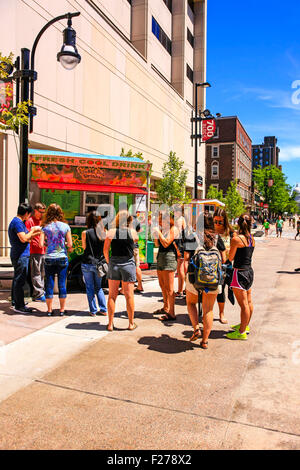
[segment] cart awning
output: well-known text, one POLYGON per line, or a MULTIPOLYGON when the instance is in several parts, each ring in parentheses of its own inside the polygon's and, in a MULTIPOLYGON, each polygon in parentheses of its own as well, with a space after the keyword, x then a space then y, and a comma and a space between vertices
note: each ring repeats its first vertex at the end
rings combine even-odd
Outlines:
POLYGON ((46 181, 37 181, 38 185, 40 189, 67 190, 95 192, 108 193, 115 193, 136 194, 140 194, 147 195, 147 191, 145 189, 132 186, 124 186, 102 185, 89 184, 69 183, 53 183, 46 181))

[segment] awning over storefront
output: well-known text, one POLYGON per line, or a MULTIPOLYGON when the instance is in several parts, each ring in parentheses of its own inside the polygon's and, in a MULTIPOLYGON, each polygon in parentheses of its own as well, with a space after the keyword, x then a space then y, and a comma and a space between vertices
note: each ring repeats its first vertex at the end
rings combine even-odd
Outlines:
POLYGON ((97 192, 106 193, 111 193, 111 192, 115 193, 136 194, 142 194, 146 195, 147 191, 144 189, 131 186, 123 186, 101 185, 92 184, 66 183, 53 183, 46 181, 36 181, 40 189, 61 190, 97 192))

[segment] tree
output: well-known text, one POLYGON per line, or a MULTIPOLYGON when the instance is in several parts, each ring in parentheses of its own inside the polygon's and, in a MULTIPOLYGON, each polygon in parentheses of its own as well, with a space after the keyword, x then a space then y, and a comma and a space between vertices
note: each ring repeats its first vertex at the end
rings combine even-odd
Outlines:
POLYGON ((28 125, 28 106, 30 105, 30 101, 24 101, 17 104, 16 108, 12 109, 13 95, 12 80, 8 79, 7 66, 13 66, 13 54, 11 53, 7 56, 2 56, 2 53, 0 51, 0 82, 1 86, 0 91, 0 129, 5 131, 8 130, 12 130, 16 132, 20 125, 23 124, 28 125))
POLYGON ((271 165, 263 168, 259 167, 253 170, 253 177, 258 189, 261 193, 269 207, 269 211, 276 214, 290 211, 293 207, 294 195, 291 196, 291 187, 286 182, 286 177, 280 169, 273 165, 271 165))
POLYGON ((122 147, 120 155, 121 157, 132 158, 138 158, 142 160, 144 160, 142 152, 133 153, 132 149, 131 149, 126 152, 125 153, 125 149, 122 147))
POLYGON ((191 202, 191 196, 186 190, 186 183, 188 172, 188 170, 183 170, 184 161, 181 160, 177 157, 175 152, 171 151, 169 155, 168 160, 164 163, 162 173, 162 179, 157 183, 156 188, 159 203, 168 204, 166 205, 171 206, 176 203, 183 204, 191 202))
POLYGON ((229 218, 229 221, 238 217, 244 212, 245 212, 245 208, 243 200, 240 194, 237 190, 237 183, 236 181, 232 181, 227 191, 225 199, 226 210, 229 218))
POLYGON ((219 190, 212 185, 209 186, 206 197, 208 199, 216 199, 220 201, 221 202, 225 202, 225 199, 223 194, 223 190, 219 190))

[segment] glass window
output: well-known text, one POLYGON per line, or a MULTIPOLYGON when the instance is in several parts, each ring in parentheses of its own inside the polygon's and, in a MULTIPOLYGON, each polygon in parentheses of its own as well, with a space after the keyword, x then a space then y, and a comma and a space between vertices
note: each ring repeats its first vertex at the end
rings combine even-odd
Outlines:
POLYGON ((187 76, 192 83, 193 83, 193 71, 187 63, 186 66, 187 64, 187 68, 186 72, 187 76))
POLYGON ((163 30, 153 16, 152 17, 152 31, 153 33, 157 38, 163 46, 168 52, 171 56, 172 47, 172 43, 171 41, 163 30))
POLYGON ((187 30, 187 39, 191 46, 194 47, 194 37, 188 27, 187 30))

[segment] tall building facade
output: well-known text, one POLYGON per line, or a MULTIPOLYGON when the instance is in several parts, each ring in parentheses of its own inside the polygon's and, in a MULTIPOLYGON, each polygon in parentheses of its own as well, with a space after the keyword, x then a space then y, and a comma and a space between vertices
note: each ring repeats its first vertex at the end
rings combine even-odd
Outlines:
POLYGON ((263 168, 266 166, 272 165, 279 166, 279 156, 280 150, 277 146, 277 138, 274 136, 268 136, 264 138, 264 143, 257 145, 252 145, 252 162, 253 168, 260 166, 263 168))
MULTIPOLYGON (((62 45, 62 32, 68 23, 63 20, 51 26, 42 36, 36 49, 35 66, 38 76, 35 86, 34 104, 37 108, 37 115, 34 119, 34 131, 29 137, 29 148, 36 149, 119 156, 122 148, 142 153, 144 158, 152 163, 152 182, 161 177, 162 168, 172 150, 184 161, 184 168, 188 170, 187 186, 192 192, 194 181, 194 151, 191 141, 191 115, 194 104, 194 83, 206 82, 206 23, 207 5, 205 0, 54 0, 50 2, 43 0, 11 0, 0 2, 0 15, 2 20, 1 51, 4 56, 12 52, 15 58, 20 55, 21 48, 31 48, 38 33, 49 20, 65 13, 79 11, 81 15, 73 19, 73 27, 77 33, 77 46, 82 61, 73 71, 66 71, 55 58, 62 45)), ((19 162, 18 157, 18 139, 12 132, 0 133, 0 247, 8 246, 7 228, 10 220, 15 214, 18 203, 19 162)), ((198 174, 205 179, 205 150, 200 148, 198 174)), ((205 109, 205 89, 199 89, 198 102, 201 109, 205 109)), ((204 186, 198 196, 204 198, 204 186)))
POLYGON ((215 136, 206 145, 206 191, 211 185, 226 193, 231 181, 237 180, 237 188, 247 206, 251 207, 251 186, 252 164, 252 141, 236 115, 231 117, 222 117, 217 119, 217 131, 215 136))

